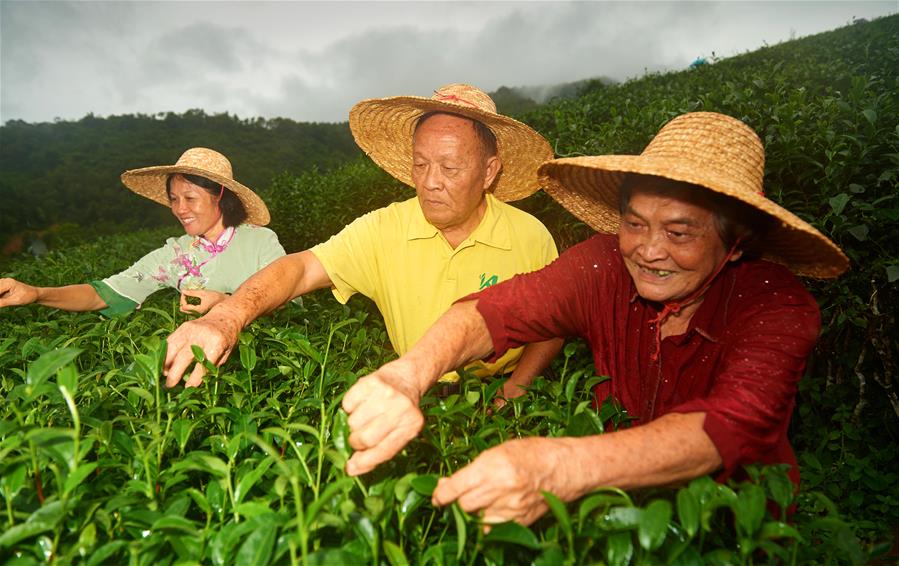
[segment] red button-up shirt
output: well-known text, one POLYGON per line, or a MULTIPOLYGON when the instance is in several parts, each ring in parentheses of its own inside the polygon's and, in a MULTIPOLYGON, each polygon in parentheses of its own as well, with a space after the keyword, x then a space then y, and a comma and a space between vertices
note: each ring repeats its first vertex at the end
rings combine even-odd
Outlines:
POLYGON ((612 377, 595 388, 597 403, 612 394, 640 424, 667 413, 705 412, 704 429, 716 447, 724 464, 719 480, 726 479, 742 465, 755 462, 792 464, 791 478, 798 484, 797 461, 786 436, 798 383, 820 328, 819 307, 797 278, 784 267, 765 261, 742 261, 728 264, 711 284, 684 334, 666 337, 661 343, 661 355, 654 361, 656 326, 650 322, 661 311, 661 305, 640 298, 621 258, 616 236, 598 235, 567 250, 559 259, 540 271, 516 277, 468 298, 478 298, 478 310, 485 319, 497 355, 513 347, 554 337, 583 337, 591 345, 597 373, 612 377))

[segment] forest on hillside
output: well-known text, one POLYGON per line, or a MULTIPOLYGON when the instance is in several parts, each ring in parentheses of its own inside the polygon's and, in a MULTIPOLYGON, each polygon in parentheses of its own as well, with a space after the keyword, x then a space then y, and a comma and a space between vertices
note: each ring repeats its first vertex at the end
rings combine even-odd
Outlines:
POLYGON ((129 169, 174 163, 185 149, 198 146, 214 148, 231 159, 236 179, 256 190, 266 188, 274 177, 284 172, 298 173, 311 168, 326 171, 360 154, 346 124, 298 123, 288 119, 241 119, 228 114, 208 115, 201 110, 191 110, 182 114, 128 115, 100 118, 89 115, 79 120, 32 124, 20 121, 7 121, 0 129, 0 198, 11 205, 0 208, 0 247, 12 236, 24 231, 53 232, 53 225, 72 224, 96 234, 111 233, 124 229, 162 225, 171 221, 169 211, 128 191, 119 180, 120 174, 129 169))

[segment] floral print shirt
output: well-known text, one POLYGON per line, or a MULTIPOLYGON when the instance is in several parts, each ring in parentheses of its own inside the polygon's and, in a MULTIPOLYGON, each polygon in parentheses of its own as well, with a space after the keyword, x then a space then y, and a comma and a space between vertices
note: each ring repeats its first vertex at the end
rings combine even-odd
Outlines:
POLYGON ((164 246, 149 253, 123 272, 91 283, 108 307, 101 312, 107 315, 121 314, 137 308, 150 294, 167 287, 179 290, 212 290, 231 294, 249 277, 285 253, 275 233, 269 229, 248 224, 243 224, 237 227, 228 227, 214 244, 204 238, 185 235, 175 238, 169 238, 164 246))

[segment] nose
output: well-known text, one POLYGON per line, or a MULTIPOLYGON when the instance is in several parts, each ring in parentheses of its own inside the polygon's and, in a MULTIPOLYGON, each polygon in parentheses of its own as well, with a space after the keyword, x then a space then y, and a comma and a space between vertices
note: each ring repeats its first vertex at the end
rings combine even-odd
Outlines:
POLYGON ((432 191, 440 190, 443 186, 442 179, 440 172, 440 167, 436 165, 430 164, 424 167, 424 173, 421 179, 422 187, 427 190, 432 191))
POLYGON ((637 251, 642 260, 648 263, 666 259, 668 255, 665 243, 663 231, 649 231, 641 236, 637 251))
POLYGON ((182 199, 178 199, 180 200, 172 201, 171 205, 171 209, 174 215, 178 215, 186 211, 186 202, 182 199))

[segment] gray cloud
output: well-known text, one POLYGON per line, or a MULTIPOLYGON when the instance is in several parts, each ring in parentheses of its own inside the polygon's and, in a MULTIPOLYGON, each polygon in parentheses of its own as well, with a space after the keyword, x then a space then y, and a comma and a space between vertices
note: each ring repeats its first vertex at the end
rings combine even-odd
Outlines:
POLYGON ((402 94, 426 95, 443 83, 465 81, 492 91, 500 86, 537 86, 602 76, 623 80, 651 71, 683 68, 699 55, 731 55, 779 41, 837 27, 856 17, 871 17, 896 11, 895 2, 804 2, 782 3, 734 2, 503 2, 481 3, 419 2, 406 3, 236 2, 25 2, 2 0, 0 12, 0 119, 49 120, 56 116, 74 120, 86 114, 151 113, 201 108, 209 112, 232 112, 244 117, 281 116, 310 121, 344 121, 352 104, 364 98, 402 94))

